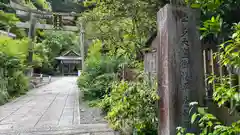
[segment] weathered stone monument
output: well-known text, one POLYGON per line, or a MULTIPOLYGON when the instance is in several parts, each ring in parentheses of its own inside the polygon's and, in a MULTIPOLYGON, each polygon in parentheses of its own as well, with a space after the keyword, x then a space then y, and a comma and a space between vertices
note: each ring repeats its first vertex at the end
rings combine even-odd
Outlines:
POLYGON ((203 99, 203 72, 201 48, 198 31, 196 27, 199 14, 195 10, 182 6, 182 2, 175 1, 175 3, 166 5, 158 12, 158 32, 159 36, 157 37, 160 43, 157 49, 158 57, 158 87, 160 96, 159 107, 159 135, 176 135, 176 127, 181 126, 190 129, 189 103, 195 101, 201 102, 203 99))

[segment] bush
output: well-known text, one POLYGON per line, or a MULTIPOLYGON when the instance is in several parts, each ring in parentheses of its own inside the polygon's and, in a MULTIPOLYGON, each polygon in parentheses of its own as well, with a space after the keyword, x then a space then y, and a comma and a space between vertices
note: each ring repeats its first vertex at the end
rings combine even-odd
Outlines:
POLYGON ((122 81, 113 83, 112 90, 109 95, 105 95, 105 98, 97 105, 107 112, 106 118, 110 123, 114 129, 119 130, 124 133, 134 132, 133 131, 134 128, 138 134, 152 135, 157 134, 157 122, 156 103, 157 99, 158 101, 158 96, 155 88, 151 88, 146 80, 135 82, 128 82, 122 81))
POLYGON ((6 101, 7 103, 8 97, 9 99, 9 95, 7 89, 7 81, 3 74, 3 70, 0 70, 0 105, 4 104, 6 101))
POLYGON ((28 84, 29 80, 27 78, 23 73, 24 72, 18 71, 16 72, 15 73, 14 71, 13 76, 8 77, 8 89, 7 87, 9 95, 13 96, 17 96, 23 94, 25 94, 28 89, 28 84))
POLYGON ((107 57, 105 57, 105 60, 102 56, 102 60, 100 57, 99 60, 91 61, 92 62, 88 61, 87 64, 86 69, 78 79, 78 84, 79 88, 83 91, 84 97, 84 99, 89 100, 91 100, 102 99, 105 94, 108 93, 109 90, 112 82, 117 79, 116 76, 116 74, 118 70, 119 60, 113 59, 114 58, 111 59, 107 57))
POLYGON ((78 79, 78 85, 82 92, 83 91, 85 101, 86 100, 96 100, 101 99, 103 98, 105 94, 107 94, 110 89, 112 82, 117 79, 117 75, 119 68, 119 64, 120 66, 122 62, 123 64, 124 59, 119 58, 112 56, 102 55, 101 52, 101 47, 102 45, 100 41, 96 41, 89 49, 88 56, 85 63, 86 63, 85 68, 81 75, 78 79))
POLYGON ((24 94, 28 89, 28 80, 24 74, 23 73, 24 69, 20 59, 16 58, 17 57, 10 56, 2 52, 0 52, 0 69, 1 73, 0 78, 1 79, 0 86, 1 84, 0 91, 0 104, 2 104, 8 101, 8 99, 12 97, 19 96, 20 94, 24 94))
MULTIPOLYGON (((235 120, 237 121, 229 125, 225 125, 218 120, 213 114, 209 113, 206 107, 203 107, 199 106, 197 102, 193 102, 191 103, 190 104, 191 108, 190 109, 190 113, 192 114, 191 119, 191 124, 197 124, 200 130, 200 133, 197 134, 204 135, 239 135, 240 131, 240 120, 235 120)), ((182 127, 177 127, 177 135, 196 135, 196 133, 188 133, 187 129, 182 127)))
POLYGON ((120 81, 122 76, 118 74, 124 71, 125 73, 126 68, 134 69, 133 71, 138 73, 137 69, 141 70, 143 66, 142 63, 138 62, 131 61, 130 65, 126 63, 130 63, 126 59, 122 59, 118 57, 105 54, 106 55, 101 54, 101 42, 97 40, 89 49, 88 56, 85 63, 85 68, 81 75, 78 79, 78 85, 84 96, 84 99, 93 101, 94 105, 98 106, 107 113, 106 119, 107 119, 114 129, 119 130, 123 133, 128 133, 134 132, 140 135, 157 135, 157 123, 156 102, 158 98, 155 87, 150 87, 149 83, 145 80, 143 75, 136 78, 132 79, 124 79, 129 80, 133 80, 129 82, 125 81, 120 81), (123 65, 129 65, 126 67, 122 69, 123 65))
MULTIPOLYGON (((240 120, 237 120, 231 124, 227 124, 223 123, 219 120, 212 114, 208 112, 207 108, 199 106, 198 103, 191 103, 190 106, 191 106, 190 110, 196 110, 195 112, 191 112, 191 124, 197 124, 200 130, 198 134, 203 135, 239 135, 240 131, 240 120)), ((209 75, 208 82, 209 84, 213 85, 213 101, 218 104, 219 107, 226 105, 231 104, 229 112, 237 112, 240 105, 240 101, 239 84, 234 83, 234 75, 228 76, 209 75)), ((239 49, 240 45, 240 24, 235 24, 233 28, 235 29, 234 33, 232 34, 231 39, 219 45, 219 52, 215 53, 216 60, 217 60, 220 66, 224 66, 233 68, 238 69, 240 68, 240 53, 239 49)), ((178 132, 177 135, 195 135, 195 133, 188 133, 187 129, 181 127, 177 128, 178 132)))

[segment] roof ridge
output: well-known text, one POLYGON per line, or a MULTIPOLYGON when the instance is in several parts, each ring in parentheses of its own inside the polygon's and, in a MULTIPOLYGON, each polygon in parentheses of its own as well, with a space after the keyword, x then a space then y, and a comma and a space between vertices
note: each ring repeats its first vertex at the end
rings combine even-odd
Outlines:
POLYGON ((71 49, 69 50, 61 56, 66 56, 67 55, 71 52, 72 52, 78 56, 82 56, 80 54, 75 51, 71 49))

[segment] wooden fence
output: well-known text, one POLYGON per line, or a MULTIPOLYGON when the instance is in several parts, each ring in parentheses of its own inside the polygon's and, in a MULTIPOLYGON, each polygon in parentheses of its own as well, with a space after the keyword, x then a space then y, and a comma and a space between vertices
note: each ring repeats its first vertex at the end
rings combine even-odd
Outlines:
MULTIPOLYGON (((219 58, 217 57, 214 58, 214 53, 218 52, 219 51, 216 45, 208 43, 206 43, 202 45, 204 73, 205 87, 205 98, 204 102, 205 106, 207 106, 210 112, 215 115, 218 119, 226 124, 230 124, 234 122, 240 118, 239 110, 236 110, 235 106, 234 105, 233 100, 227 102, 224 106, 220 107, 213 101, 214 86, 216 82, 211 84, 208 83, 209 79, 209 76, 214 75, 219 77, 230 76, 229 87, 237 87, 239 92, 240 92, 240 86, 239 88, 240 82, 240 70, 229 66, 228 67, 224 66, 221 66, 218 61, 219 61, 219 58)), ((220 83, 222 82, 217 82, 220 83)))
POLYGON ((207 100, 211 100, 213 96, 214 86, 214 82, 213 84, 209 84, 208 81, 209 80, 208 77, 212 75, 215 75, 221 77, 225 76, 229 76, 230 78, 230 87, 238 87, 239 91, 240 90, 240 86, 239 88, 240 82, 240 74, 239 69, 233 68, 229 66, 228 67, 224 66, 221 66, 218 61, 219 61, 218 57, 214 58, 214 53, 218 52, 216 45, 212 44, 204 44, 202 45, 203 49, 203 55, 204 69, 205 91, 205 95, 207 100))

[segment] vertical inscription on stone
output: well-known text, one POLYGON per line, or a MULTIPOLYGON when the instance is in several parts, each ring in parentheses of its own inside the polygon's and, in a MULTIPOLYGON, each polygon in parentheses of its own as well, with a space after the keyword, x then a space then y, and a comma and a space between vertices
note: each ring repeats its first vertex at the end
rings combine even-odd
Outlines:
POLYGON ((182 27, 182 33, 180 39, 180 43, 179 43, 181 47, 180 52, 180 73, 181 77, 180 86, 180 90, 182 94, 182 98, 183 102, 182 107, 182 121, 184 126, 188 127, 189 123, 190 123, 188 111, 189 111, 189 97, 190 89, 189 85, 190 73, 189 53, 188 30, 188 16, 186 15, 185 17, 181 19, 182 27))

